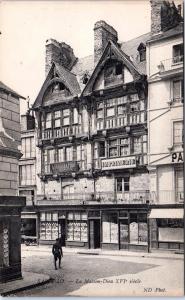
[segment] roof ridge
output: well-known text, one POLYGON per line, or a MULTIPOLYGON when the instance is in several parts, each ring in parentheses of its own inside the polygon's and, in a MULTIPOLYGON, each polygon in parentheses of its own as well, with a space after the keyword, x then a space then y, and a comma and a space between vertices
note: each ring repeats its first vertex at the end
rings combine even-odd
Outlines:
POLYGON ((77 75, 75 74, 68 69, 63 66, 63 65, 58 63, 54 61, 53 62, 54 64, 59 66, 60 67, 61 67, 66 71, 75 76, 77 75))
POLYGON ((124 43, 127 43, 136 39, 140 38, 145 35, 151 34, 151 30, 150 32, 145 33, 141 35, 135 37, 129 40, 123 41, 118 42, 122 44, 124 43))

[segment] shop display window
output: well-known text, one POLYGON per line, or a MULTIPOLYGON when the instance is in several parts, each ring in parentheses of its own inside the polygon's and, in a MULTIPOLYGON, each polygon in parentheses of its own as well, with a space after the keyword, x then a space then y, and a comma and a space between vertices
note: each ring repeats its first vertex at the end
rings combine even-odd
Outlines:
POLYGON ((43 240, 57 240, 55 239, 59 237, 59 232, 58 217, 58 213, 54 213, 44 212, 40 214, 40 239, 43 240))
POLYGON ((117 213, 105 213, 102 215, 103 219, 102 225, 103 237, 103 242, 106 243, 118 243, 118 224, 117 213))
POLYGON ((67 223, 67 240, 70 241, 80 241, 87 242, 87 214, 83 212, 70 212, 69 214, 68 212, 67 223))

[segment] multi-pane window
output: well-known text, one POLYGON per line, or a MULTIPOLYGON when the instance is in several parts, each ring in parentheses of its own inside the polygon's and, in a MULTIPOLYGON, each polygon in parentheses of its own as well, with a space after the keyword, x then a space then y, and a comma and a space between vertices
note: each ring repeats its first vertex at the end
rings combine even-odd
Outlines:
POLYGON ((72 161, 73 159, 73 148, 71 147, 67 147, 64 149, 66 150, 65 153, 66 158, 65 156, 66 159, 64 160, 68 161, 72 161))
POLYGON ((87 213, 85 212, 69 212, 67 216, 67 240, 70 241, 80 241, 87 242, 88 237, 87 228, 87 213))
POLYGON ((134 137, 133 140, 133 152, 134 154, 138 154, 142 153, 142 137, 134 137))
POLYGON ((179 145, 181 145, 183 141, 183 122, 181 121, 175 121, 173 124, 173 144, 174 146, 179 145))
POLYGON ((130 139, 128 138, 122 138, 118 139, 110 140, 108 144, 108 149, 109 149, 108 153, 109 157, 121 156, 125 156, 130 154, 130 139))
POLYGON ((130 189, 130 177, 128 177, 120 178, 122 177, 116 179, 116 188, 117 192, 128 192, 130 189))
POLYGON ((64 156, 65 152, 64 154, 64 148, 59 148, 57 151, 57 162, 64 162, 64 156))
POLYGON ((82 143, 81 145, 77 145, 76 150, 76 154, 77 162, 79 162, 80 168, 84 169, 85 165, 84 166, 85 162, 85 157, 84 150, 84 146, 82 143))
POLYGON ((183 54, 184 50, 183 48, 183 44, 177 44, 179 45, 174 45, 173 48, 173 63, 176 63, 183 62, 183 54))
POLYGON ((32 164, 28 164, 30 165, 20 165, 19 169, 19 173, 20 185, 26 186, 30 185, 34 185, 35 183, 35 166, 32 164))
POLYGON ((56 128, 61 126, 61 112, 59 111, 55 111, 54 114, 54 127, 56 128))
POLYGON ((183 170, 176 170, 175 175, 175 182, 176 198, 177 202, 183 202, 184 200, 184 187, 183 180, 184 182, 183 170))
POLYGON ((78 112, 77 108, 74 108, 73 111, 73 124, 77 124, 78 122, 78 112))
POLYGON ((109 157, 113 157, 118 156, 118 150, 117 139, 115 139, 110 141, 109 142, 109 157))
POLYGON ((114 107, 108 107, 106 110, 106 117, 111 117, 115 115, 115 111, 114 107))
POLYGON ((173 83, 173 100, 176 101, 182 100, 183 96, 183 81, 181 80, 174 80, 173 83))
POLYGON ((60 227, 58 224, 58 214, 56 213, 42 212, 40 216, 40 221, 41 219, 40 226, 40 239, 43 240, 54 240, 59 237, 60 233, 60 227))
POLYGON ((21 148, 23 156, 22 158, 30 158, 35 157, 35 148, 34 137, 26 137, 21 139, 21 148))
POLYGON ((64 109, 62 112, 63 116, 62 125, 65 126, 69 125, 70 123, 70 110, 68 109, 64 109))
POLYGON ((52 127, 52 120, 51 113, 47 113, 46 116, 45 128, 48 129, 52 127))

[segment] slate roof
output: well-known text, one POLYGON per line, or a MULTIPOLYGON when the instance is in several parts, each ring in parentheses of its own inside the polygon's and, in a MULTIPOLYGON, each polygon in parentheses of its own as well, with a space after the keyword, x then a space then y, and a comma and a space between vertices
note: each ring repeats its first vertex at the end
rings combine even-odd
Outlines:
POLYGON ((178 24, 175 28, 174 26, 173 28, 163 32, 157 35, 152 36, 150 40, 147 42, 152 42, 158 40, 167 38, 178 35, 178 34, 182 34, 183 32, 183 28, 184 24, 182 23, 178 24))
POLYGON ((151 32, 150 32, 137 37, 132 39, 128 41, 124 42, 121 43, 121 50, 130 57, 130 59, 132 62, 136 67, 140 74, 146 74, 146 61, 144 61, 140 62, 139 55, 139 53, 137 49, 138 47, 141 43, 146 44, 146 42, 150 39, 152 35, 151 32))
MULTIPOLYGON (((120 48, 122 51, 134 65, 140 74, 146 74, 146 61, 140 62, 139 59, 139 53, 137 49, 140 44, 141 43, 146 44, 146 42, 151 38, 151 34, 150 32, 137 37, 125 42, 121 42, 120 48)), ((79 85, 80 85, 81 91, 83 90, 85 86, 82 81, 82 79, 85 73, 87 73, 90 77, 92 74, 95 66, 94 65, 94 55, 91 55, 86 57, 78 59, 78 60, 74 67, 73 66, 72 71, 75 75, 76 74, 79 85)))
POLYGON ((24 97, 20 95, 12 89, 7 86, 2 82, 0 80, 0 90, 10 93, 15 96, 19 98, 25 99, 27 98, 24 98, 24 97))
POLYGON ((57 63, 54 63, 59 74, 61 79, 62 79, 64 83, 69 89, 73 96, 75 96, 79 94, 80 92, 80 87, 78 82, 77 79, 76 75, 72 72, 68 70, 61 65, 57 63))

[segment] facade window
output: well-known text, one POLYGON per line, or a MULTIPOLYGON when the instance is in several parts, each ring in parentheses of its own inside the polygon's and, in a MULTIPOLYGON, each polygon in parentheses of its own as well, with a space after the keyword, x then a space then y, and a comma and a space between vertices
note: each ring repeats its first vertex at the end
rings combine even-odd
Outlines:
POLYGON ((122 63, 117 63, 119 64, 116 64, 115 70, 115 74, 118 75, 122 75, 122 71, 123 67, 122 63))
POLYGON ((118 150, 117 143, 117 139, 109 141, 109 157, 113 157, 118 156, 118 150))
POLYGON ((78 112, 77 108, 74 108, 73 111, 73 124, 78 124, 78 112))
POLYGON ((184 202, 184 189, 183 180, 184 182, 183 170, 176 170, 175 173, 175 182, 176 198, 177 202, 184 202))
POLYGON ((128 138, 119 138, 121 139, 117 139, 111 140, 109 141, 108 146, 109 151, 108 152, 109 157, 114 157, 125 156, 130 154, 130 139, 128 138))
POLYGON ((133 152, 134 154, 138 154, 142 153, 142 137, 134 137, 133 140, 133 152))
POLYGON ((117 213, 103 213, 102 216, 102 231, 103 243, 118 243, 118 222, 117 213))
POLYGON ((110 117, 115 116, 115 111, 114 107, 108 107, 106 110, 106 117, 110 117))
POLYGON ((176 63, 183 62, 183 52, 184 54, 183 44, 177 44, 179 45, 174 45, 173 48, 173 63, 176 63))
POLYGON ((77 145, 76 150, 77 162, 79 162, 80 168, 83 169, 85 168, 85 157, 84 150, 84 146, 82 143, 81 145, 77 145))
POLYGON ((99 157, 105 157, 105 141, 100 141, 99 144, 99 157))
POLYGON ((181 121, 177 121, 173 122, 173 145, 175 146, 182 145, 183 141, 183 122, 181 121))
POLYGON ((118 105, 117 108, 117 114, 120 115, 124 115, 126 112, 126 106, 124 105, 118 105))
POLYGON ((51 113, 47 113, 46 116, 45 128, 48 129, 50 129, 52 126, 52 122, 51 113))
POLYGON ((40 221, 41 219, 40 226, 40 239, 43 240, 56 240, 60 235, 60 226, 58 226, 58 214, 56 213, 42 212, 40 216, 40 221))
POLYGON ((88 241, 87 226, 87 213, 83 212, 71 212, 67 214, 67 240, 70 241, 79 241, 86 242, 88 241))
POLYGON ((183 97, 183 91, 184 93, 183 88, 183 81, 181 80, 177 80, 173 81, 173 99, 174 101, 178 101, 182 99, 183 97))
POLYGON ((35 185, 35 166, 32 164, 28 164, 30 165, 20 165, 19 168, 19 184, 23 186, 35 185))
POLYGON ((55 111, 54 114, 54 127, 56 128, 61 126, 61 112, 59 111, 55 111))
POLYGON ((121 178, 117 178, 116 181, 116 189, 118 193, 127 192, 130 190, 130 177, 123 177, 125 178, 119 177, 121 178))
POLYGON ((66 147, 65 151, 66 150, 65 152, 66 156, 65 158, 67 158, 64 160, 68 161, 72 161, 73 159, 73 148, 71 147, 66 147))
POLYGON ((68 109, 64 109, 63 112, 63 120, 62 125, 65 126, 70 125, 70 110, 68 109))
POLYGON ((57 151, 57 162, 64 162, 64 148, 59 148, 57 151))
POLYGON ((34 137, 25 137, 27 138, 22 138, 21 141, 21 148, 23 155, 22 159, 23 158, 31 158, 35 157, 35 150, 34 137))

